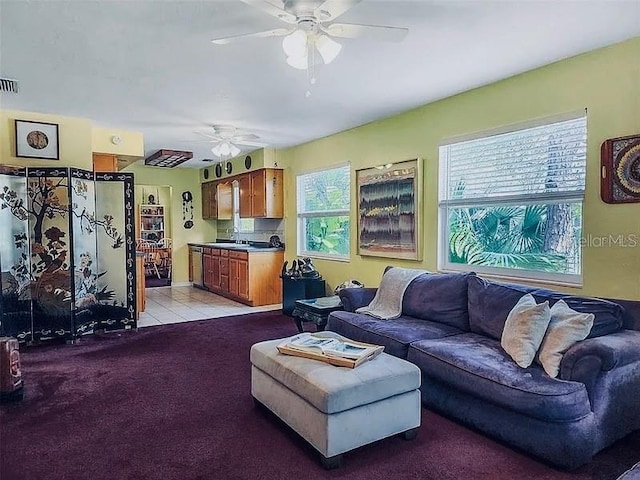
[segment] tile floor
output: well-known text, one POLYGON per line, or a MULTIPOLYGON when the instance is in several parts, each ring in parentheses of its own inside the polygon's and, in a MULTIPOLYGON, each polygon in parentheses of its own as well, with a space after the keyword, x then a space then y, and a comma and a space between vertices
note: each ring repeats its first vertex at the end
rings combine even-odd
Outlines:
POLYGON ((214 318, 281 309, 282 304, 269 305, 257 307, 251 307, 197 288, 189 286, 175 286, 171 287, 146 288, 146 306, 145 311, 141 313, 138 322, 138 328, 214 318))

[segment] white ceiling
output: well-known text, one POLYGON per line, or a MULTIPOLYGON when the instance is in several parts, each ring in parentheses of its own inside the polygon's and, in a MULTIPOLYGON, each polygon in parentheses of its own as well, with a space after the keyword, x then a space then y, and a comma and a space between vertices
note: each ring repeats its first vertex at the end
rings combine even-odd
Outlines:
POLYGON ((2 108, 34 111, 89 118, 100 126, 143 131, 147 156, 159 149, 193 150, 194 158, 183 166, 199 167, 207 165, 201 159, 213 157, 206 142, 193 131, 206 131, 207 125, 227 123, 259 136, 266 146, 286 147, 313 140, 517 74, 548 63, 640 35, 640 1, 597 0, 504 1, 392 1, 364 0, 340 17, 337 21, 407 27, 411 30, 402 43, 380 43, 365 38, 340 40, 344 48, 333 64, 318 66, 312 95, 306 99, 307 74, 286 65, 280 38, 257 38, 222 46, 209 43, 214 38, 288 26, 242 1, 110 1, 0 1, 0 76, 20 80, 19 94, 1 94, 2 108))

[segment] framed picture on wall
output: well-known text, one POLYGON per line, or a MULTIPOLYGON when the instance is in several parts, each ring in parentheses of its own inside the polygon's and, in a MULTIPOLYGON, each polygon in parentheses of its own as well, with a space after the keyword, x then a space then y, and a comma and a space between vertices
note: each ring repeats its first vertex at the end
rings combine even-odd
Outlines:
POLYGON ((58 124, 20 120, 15 119, 15 133, 16 157, 59 160, 59 143, 58 124))
POLYGON ((421 260, 421 211, 422 160, 418 159, 388 164, 360 170, 356 170, 356 176, 358 211, 358 255, 373 256, 413 260, 421 260))
POLYGON ((601 197, 604 202, 612 204, 625 203, 640 203, 640 134, 630 136, 608 139, 601 145, 601 197))

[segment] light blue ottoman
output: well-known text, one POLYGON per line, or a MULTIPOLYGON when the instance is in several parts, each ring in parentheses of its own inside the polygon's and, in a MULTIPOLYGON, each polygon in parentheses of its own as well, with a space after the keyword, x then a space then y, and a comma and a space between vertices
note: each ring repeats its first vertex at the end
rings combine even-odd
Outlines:
POLYGON ((256 343, 250 350, 251 370, 251 393, 259 405, 264 405, 312 445, 321 455, 322 464, 327 468, 335 468, 341 466, 343 453, 369 443, 397 434, 402 434, 407 439, 415 438, 421 417, 421 399, 419 390, 421 377, 418 367, 406 361, 383 353, 353 369, 333 366, 320 361, 280 354, 276 348, 284 339, 256 343))
POLYGON ((640 462, 639 462, 620 476, 617 480, 640 480, 640 462))

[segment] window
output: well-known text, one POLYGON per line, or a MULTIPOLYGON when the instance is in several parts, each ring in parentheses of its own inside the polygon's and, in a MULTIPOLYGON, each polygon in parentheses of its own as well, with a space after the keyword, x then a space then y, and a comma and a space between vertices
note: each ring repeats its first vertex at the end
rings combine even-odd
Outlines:
POLYGON ((348 259, 350 245, 350 165, 345 165, 331 169, 299 175, 297 179, 298 229, 298 255, 339 259, 348 259))
POLYGON ((439 260, 440 268, 571 283, 581 283, 581 254, 582 210, 585 186, 586 156, 586 116, 582 114, 504 133, 488 135, 445 144, 440 147, 439 221, 440 225, 439 260))
MULTIPOLYGON (((233 201, 233 224, 234 232, 241 233, 254 233, 254 218, 240 218, 240 190, 238 181, 232 181, 233 201)), ((237 236, 235 239, 238 240, 237 236)))

